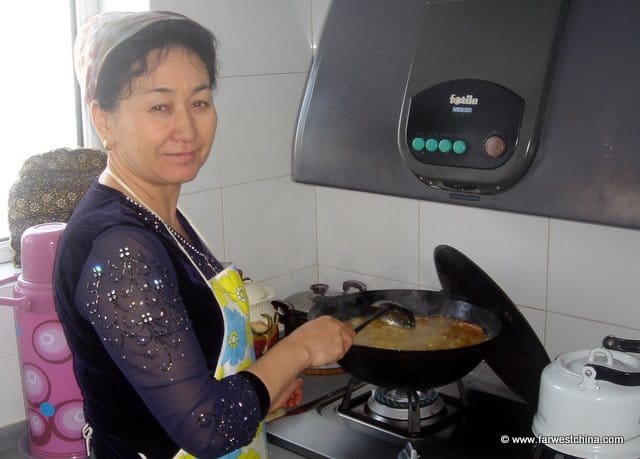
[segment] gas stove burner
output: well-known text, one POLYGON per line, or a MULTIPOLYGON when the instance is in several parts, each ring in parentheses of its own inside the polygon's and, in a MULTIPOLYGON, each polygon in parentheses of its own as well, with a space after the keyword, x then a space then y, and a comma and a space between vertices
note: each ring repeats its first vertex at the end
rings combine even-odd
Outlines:
POLYGON ((387 419, 406 421, 410 418, 410 412, 416 411, 421 420, 430 418, 439 414, 444 410, 445 406, 444 402, 433 388, 425 391, 419 391, 395 389, 388 389, 377 387, 372 390, 372 395, 367 402, 367 411, 373 416, 380 416, 387 419))
POLYGON ((377 387, 373 391, 373 395, 376 400, 386 406, 394 408, 408 409, 410 405, 409 400, 410 393, 415 393, 419 407, 425 407, 433 403, 438 397, 437 392, 433 389, 429 389, 425 392, 421 391, 409 391, 397 389, 388 389, 377 387))
MULTIPOLYGON (((461 400, 445 393, 441 394, 431 389, 417 390, 386 389, 370 385, 363 387, 357 387, 358 379, 353 379, 348 383, 344 396, 337 409, 337 414, 369 432, 372 431, 402 439, 415 438, 423 438, 431 433, 446 436, 457 429, 458 423, 464 411, 464 406, 461 400)), ((462 383, 458 381, 458 389, 461 395, 463 390, 462 383)))

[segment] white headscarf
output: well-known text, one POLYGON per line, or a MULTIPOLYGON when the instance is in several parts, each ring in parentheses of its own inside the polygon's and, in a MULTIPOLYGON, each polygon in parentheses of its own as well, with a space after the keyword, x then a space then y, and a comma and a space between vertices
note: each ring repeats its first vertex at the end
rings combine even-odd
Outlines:
POLYGON ((171 20, 193 20, 177 13, 162 11, 151 11, 147 12, 107 12, 98 14, 91 17, 82 25, 77 34, 74 47, 74 62, 77 79, 83 92, 85 102, 89 104, 94 100, 98 78, 103 64, 110 52, 119 45, 132 37, 146 27, 157 22, 171 20))

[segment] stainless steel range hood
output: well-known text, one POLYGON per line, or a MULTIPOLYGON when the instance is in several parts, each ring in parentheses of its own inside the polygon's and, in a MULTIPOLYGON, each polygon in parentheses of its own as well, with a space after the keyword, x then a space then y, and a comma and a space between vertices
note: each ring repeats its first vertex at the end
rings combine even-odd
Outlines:
POLYGON ((640 229, 640 120, 638 89, 640 85, 640 2, 595 0, 472 0, 444 1, 333 0, 312 68, 300 112, 294 148, 294 179, 301 182, 450 203, 640 229))

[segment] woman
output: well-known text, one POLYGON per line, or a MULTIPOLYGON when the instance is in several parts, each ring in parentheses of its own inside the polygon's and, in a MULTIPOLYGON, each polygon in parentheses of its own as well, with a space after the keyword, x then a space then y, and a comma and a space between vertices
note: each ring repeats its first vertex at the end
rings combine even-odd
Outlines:
POLYGON ((107 167, 81 200, 69 221, 58 250, 55 275, 56 304, 74 359, 74 370, 84 398, 84 410, 94 454, 99 458, 170 458, 182 449, 198 457, 266 457, 265 436, 262 421, 268 412, 300 403, 302 381, 297 377, 306 366, 328 364, 341 358, 353 342, 353 329, 327 316, 306 323, 254 363, 247 323, 248 306, 240 277, 233 266, 222 267, 177 207, 181 184, 193 180, 209 154, 218 120, 211 94, 216 80, 214 38, 209 31, 184 16, 166 12, 139 13, 107 13, 96 16, 83 26, 76 41, 76 70, 95 127, 108 153, 107 167))

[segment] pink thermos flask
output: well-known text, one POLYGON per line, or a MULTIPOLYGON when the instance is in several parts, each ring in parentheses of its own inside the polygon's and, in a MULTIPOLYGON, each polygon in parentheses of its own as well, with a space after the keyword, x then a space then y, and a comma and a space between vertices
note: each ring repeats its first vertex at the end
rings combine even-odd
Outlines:
POLYGON ((28 451, 23 451, 33 458, 86 458, 85 444, 82 435, 82 429, 85 423, 83 413, 83 400, 72 369, 72 356, 55 310, 53 291, 53 268, 56 251, 60 237, 65 227, 65 223, 47 223, 28 228, 23 234, 21 240, 21 255, 22 273, 16 279, 13 298, 0 298, 1 305, 13 306, 28 433, 19 440, 19 450, 28 447, 28 451))

